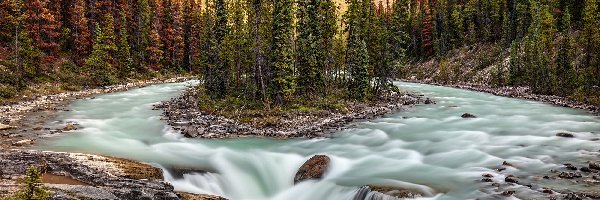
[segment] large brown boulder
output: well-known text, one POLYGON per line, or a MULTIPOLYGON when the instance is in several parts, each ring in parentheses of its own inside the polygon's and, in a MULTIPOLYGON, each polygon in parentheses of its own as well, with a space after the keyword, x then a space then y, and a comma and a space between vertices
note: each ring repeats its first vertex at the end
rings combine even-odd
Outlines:
POLYGON ((315 155, 303 164, 299 169, 295 176, 294 181, 295 184, 302 181, 310 179, 321 179, 326 171, 330 163, 330 159, 328 156, 322 155, 315 155))

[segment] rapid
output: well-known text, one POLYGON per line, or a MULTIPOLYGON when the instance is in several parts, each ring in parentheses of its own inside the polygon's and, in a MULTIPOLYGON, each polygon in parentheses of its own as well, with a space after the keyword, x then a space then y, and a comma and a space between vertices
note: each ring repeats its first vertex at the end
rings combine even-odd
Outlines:
MULTIPOLYGON (((326 138, 279 140, 263 138, 246 138, 209 140, 184 138, 161 120, 161 111, 152 109, 153 105, 176 96, 195 82, 161 84, 79 100, 71 104, 68 111, 60 113, 54 124, 77 123, 81 129, 48 138, 35 148, 45 150, 89 153, 122 157, 146 162, 165 169, 165 180, 174 185, 176 190, 194 193, 219 195, 234 200, 352 200, 360 186, 370 184, 402 187, 423 193, 426 199, 484 199, 499 193, 480 181, 483 173, 494 174, 494 180, 503 181, 506 174, 512 174, 525 180, 532 179, 567 162, 580 163, 600 156, 600 142, 593 140, 600 137, 600 117, 591 115, 579 110, 554 106, 532 101, 494 96, 488 94, 452 88, 413 83, 395 82, 401 89, 424 95, 435 100, 438 104, 418 105, 405 111, 364 122, 326 138), (331 159, 331 165, 323 179, 307 181, 294 185, 293 180, 295 173, 304 162, 315 154, 328 155, 331 159), (514 164, 500 174, 496 169, 505 161, 514 164), (554 136, 561 131, 575 134, 576 138, 565 138, 554 136), (462 113, 471 113, 478 117, 471 119, 461 119, 462 113), (176 172, 178 168, 193 169, 182 173, 176 172)), ((532 196, 534 192, 520 185, 513 185, 520 197, 532 196)))

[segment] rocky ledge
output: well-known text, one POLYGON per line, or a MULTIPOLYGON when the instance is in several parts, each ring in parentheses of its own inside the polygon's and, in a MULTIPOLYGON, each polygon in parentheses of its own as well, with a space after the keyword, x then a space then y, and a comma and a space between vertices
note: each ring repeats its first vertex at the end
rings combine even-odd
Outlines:
POLYGON ((385 97, 381 97, 380 100, 374 103, 347 103, 345 111, 324 111, 306 113, 300 112, 290 112, 280 116, 276 116, 278 122, 274 123, 245 123, 238 120, 214 114, 201 111, 198 107, 199 103, 194 89, 189 89, 180 96, 157 105, 155 105, 155 109, 162 109, 164 118, 174 129, 179 130, 185 137, 192 138, 213 138, 260 137, 266 137, 283 139, 292 138, 308 138, 323 137, 332 132, 341 130, 346 128, 353 122, 366 120, 378 117, 404 109, 410 106, 428 101, 428 103, 435 103, 430 100, 426 100, 421 96, 405 93, 393 93, 385 97))
POLYGON ((487 85, 471 83, 460 83, 446 84, 435 81, 431 79, 423 80, 411 79, 403 80, 403 81, 445 86, 481 92, 489 93, 494 95, 514 98, 518 98, 542 102, 564 107, 579 109, 585 110, 593 114, 600 115, 600 105, 594 105, 583 102, 576 101, 569 98, 552 95, 541 95, 533 93, 530 88, 526 87, 511 87, 507 86, 503 87, 492 87, 487 85))
POLYGON ((38 151, 15 150, 0 149, 0 172, 0 199, 8 198, 20 189, 26 170, 31 166, 37 167, 42 173, 42 181, 51 194, 51 199, 69 200, 74 199, 87 199, 91 200, 110 199, 158 199, 162 200, 177 199, 204 199, 208 200, 215 199, 225 199, 206 195, 178 194, 173 191, 173 186, 162 181, 162 171, 149 165, 129 160, 93 155, 74 153, 42 152, 38 151))

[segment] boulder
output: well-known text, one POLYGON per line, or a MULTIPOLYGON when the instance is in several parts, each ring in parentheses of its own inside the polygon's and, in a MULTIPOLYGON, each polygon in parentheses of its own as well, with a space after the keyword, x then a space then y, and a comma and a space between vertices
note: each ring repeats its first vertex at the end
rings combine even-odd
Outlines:
POLYGON ((312 179, 321 179, 329 166, 330 162, 330 158, 328 156, 322 155, 315 155, 303 164, 299 169, 295 176, 294 181, 295 184, 302 181, 312 179))
POLYGON ((66 124, 64 128, 63 127, 62 131, 69 131, 76 130, 78 129, 74 123, 69 123, 67 124, 66 124))
POLYGON ((396 187, 378 186, 368 185, 360 187, 356 194, 353 198, 353 200, 377 200, 381 199, 392 200, 397 200, 409 198, 415 198, 422 197, 422 195, 418 193, 411 191, 407 189, 396 187))
POLYGON ((469 113, 463 113, 465 114, 461 115, 461 118, 478 118, 474 115, 469 113))
POLYGON ((574 135, 571 133, 563 132, 559 132, 561 133, 557 133, 556 136, 561 137, 570 138, 574 138, 574 135))

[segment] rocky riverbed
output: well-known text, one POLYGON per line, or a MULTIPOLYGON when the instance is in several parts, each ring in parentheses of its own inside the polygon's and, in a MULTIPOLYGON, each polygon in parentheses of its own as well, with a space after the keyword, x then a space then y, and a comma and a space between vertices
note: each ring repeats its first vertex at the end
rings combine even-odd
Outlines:
MULTIPOLYGON (((180 130, 183 135, 189 138, 226 138, 249 137, 266 137, 283 139, 290 138, 308 138, 323 137, 334 131, 338 131, 348 127, 352 122, 368 120, 398 111, 420 103, 430 104, 434 102, 421 96, 408 93, 393 93, 373 103, 349 103, 345 105, 346 109, 344 112, 323 110, 318 112, 289 112, 279 116, 274 116, 276 123, 253 122, 247 123, 215 114, 204 112, 199 109, 196 91, 192 87, 180 96, 155 106, 155 109, 162 109, 165 120, 177 130, 180 130)), ((253 120, 256 121, 267 121, 265 120, 253 120)))
POLYGON ((73 92, 66 92, 57 94, 45 95, 40 95, 28 98, 30 100, 21 101, 17 103, 0 106, 0 111, 3 115, 0 115, 0 148, 19 148, 28 146, 34 143, 40 135, 55 134, 75 129, 77 124, 70 122, 63 122, 64 125, 59 127, 51 127, 47 125, 48 121, 53 119, 57 114, 63 111, 68 111, 68 105, 74 100, 84 98, 92 98, 93 95, 123 91, 135 88, 143 87, 154 84, 179 82, 191 79, 191 77, 178 77, 180 78, 160 79, 155 79, 142 81, 138 81, 104 87, 73 92))
POLYGON ((572 108, 585 110, 591 113, 596 115, 600 115, 600 105, 593 105, 583 102, 573 100, 569 98, 552 95, 541 95, 533 93, 530 88, 526 87, 512 87, 508 86, 500 87, 492 87, 487 85, 481 84, 462 82, 458 83, 446 84, 431 79, 419 80, 414 78, 410 79, 402 80, 409 82, 420 83, 443 86, 451 87, 493 94, 499 96, 524 99, 542 102, 559 106, 572 108))

